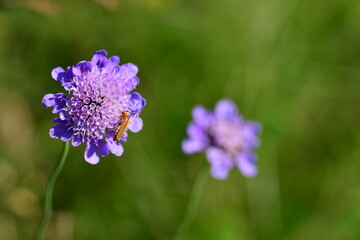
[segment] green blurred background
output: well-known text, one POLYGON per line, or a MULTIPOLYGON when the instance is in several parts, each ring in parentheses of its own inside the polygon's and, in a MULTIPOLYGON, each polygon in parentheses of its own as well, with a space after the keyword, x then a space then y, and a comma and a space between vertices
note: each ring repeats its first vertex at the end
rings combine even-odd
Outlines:
POLYGON ((46 183, 61 150, 61 141, 49 137, 48 132, 54 115, 40 104, 44 94, 64 91, 57 82, 51 79, 51 70, 58 66, 66 67, 82 60, 89 60, 95 50, 105 49, 112 55, 120 56, 122 63, 133 62, 139 66, 141 83, 137 89, 147 100, 148 104, 142 114, 145 128, 137 134, 130 133, 123 157, 108 156, 94 167, 83 160, 84 145, 70 149, 69 157, 55 187, 53 208, 54 212, 45 239, 170 239, 183 214, 193 182, 202 165, 207 165, 204 154, 184 155, 181 150, 181 142, 186 136, 185 127, 191 119, 190 112, 193 105, 202 104, 211 109, 220 98, 226 97, 235 101, 246 118, 259 121, 263 124, 262 145, 259 151, 259 173, 255 178, 246 179, 235 169, 226 181, 217 181, 207 175, 199 208, 186 239, 233 240, 278 239, 301 240, 360 240, 360 2, 356 0, 275 0, 271 1, 261 0, 132 0, 1 0, 0 8, 0 239, 30 239, 42 215, 43 197, 46 183))

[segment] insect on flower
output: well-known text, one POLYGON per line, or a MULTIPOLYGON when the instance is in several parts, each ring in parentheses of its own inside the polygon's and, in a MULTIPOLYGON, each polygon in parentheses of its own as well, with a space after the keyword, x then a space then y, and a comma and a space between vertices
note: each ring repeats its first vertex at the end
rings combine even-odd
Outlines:
POLYGON ((104 157, 111 153, 117 156, 122 156, 124 149, 121 143, 126 141, 127 131, 138 132, 143 128, 143 122, 139 115, 146 104, 146 100, 137 92, 134 92, 140 81, 137 75, 138 71, 138 67, 132 63, 128 63, 120 65, 120 58, 117 56, 107 57, 107 53, 105 50, 95 51, 91 61, 81 61, 77 64, 66 68, 66 70, 60 67, 53 69, 52 73, 52 77, 61 84, 68 93, 45 94, 42 102, 45 107, 53 107, 52 113, 60 115, 52 121, 56 124, 50 129, 49 133, 52 138, 58 138, 63 141, 71 141, 73 146, 78 146, 85 142, 86 146, 84 154, 84 159, 91 164, 96 164, 100 161, 100 157, 104 157))
POLYGON ((121 121, 116 127, 115 134, 113 140, 115 141, 119 141, 121 137, 124 133, 126 130, 130 122, 130 117, 129 113, 125 112, 122 112, 122 115, 120 117, 121 121))

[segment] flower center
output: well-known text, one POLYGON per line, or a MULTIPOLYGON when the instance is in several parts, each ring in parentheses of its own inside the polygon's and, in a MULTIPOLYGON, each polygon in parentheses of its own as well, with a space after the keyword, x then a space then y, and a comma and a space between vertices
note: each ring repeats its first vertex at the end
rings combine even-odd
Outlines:
POLYGON ((216 119, 213 123, 210 128, 210 134, 213 138, 213 140, 215 144, 223 148, 229 153, 233 156, 239 151, 241 150, 243 139, 242 135, 241 126, 238 122, 232 122, 232 121, 216 119))
POLYGON ((109 129, 114 129, 119 120, 120 112, 119 106, 113 102, 111 94, 103 95, 99 89, 90 87, 84 87, 84 91, 74 91, 73 94, 74 95, 70 100, 70 108, 69 112, 74 122, 74 126, 73 130, 74 134, 80 134, 84 137, 92 138, 96 140, 101 139, 104 137, 109 129))

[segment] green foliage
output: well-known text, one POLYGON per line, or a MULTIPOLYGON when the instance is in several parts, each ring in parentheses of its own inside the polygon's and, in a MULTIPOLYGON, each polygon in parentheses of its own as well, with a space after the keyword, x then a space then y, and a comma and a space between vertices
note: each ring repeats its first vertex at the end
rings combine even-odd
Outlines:
POLYGON ((42 1, 28 1, 27 6, 6 1, 0 5, 0 201, 0 239, 27 239, 32 236, 41 217, 43 196, 47 179, 55 163, 61 148, 60 140, 49 139, 48 133, 53 115, 40 105, 43 95, 62 91, 61 87, 50 77, 51 70, 58 66, 65 67, 90 58, 95 50, 106 49, 110 55, 119 55, 122 63, 132 62, 138 65, 141 83, 137 89, 147 100, 148 104, 142 114, 145 128, 137 134, 130 133, 123 157, 110 156, 102 159, 98 165, 88 165, 83 158, 84 146, 71 148, 67 162, 57 181, 54 192, 54 214, 46 235, 48 239, 170 239, 185 209, 192 184, 205 159, 203 154, 187 156, 181 152, 181 142, 186 136, 185 127, 191 118, 190 109, 200 103, 211 109, 217 100, 224 97, 233 99, 238 105, 245 118, 259 121, 263 124, 262 145, 259 151, 259 175, 251 179, 244 179, 235 169, 225 182, 207 178, 198 212, 187 239, 225 239, 354 240, 360 238, 360 127, 360 4, 357 0, 279 1, 209 0, 205 1, 157 0, 108 0, 109 5, 102 5, 97 1, 48 1, 41 7, 42 1))

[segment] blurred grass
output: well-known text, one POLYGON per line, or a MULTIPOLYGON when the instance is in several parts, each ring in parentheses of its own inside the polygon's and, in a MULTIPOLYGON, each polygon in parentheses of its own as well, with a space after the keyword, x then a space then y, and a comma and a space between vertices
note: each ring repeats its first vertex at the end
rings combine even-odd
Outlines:
POLYGON ((246 119, 256 119, 263 124, 262 145, 258 152, 260 173, 254 179, 244 179, 235 169, 227 181, 217 181, 209 177, 206 182, 199 211, 187 239, 299 239, 354 240, 360 238, 360 174, 360 96, 360 3, 354 0, 282 1, 210 0, 206 1, 154 0, 122 1, 68 1, 15 1, 4 0, 0 5, 0 151, 0 239, 30 239, 42 214, 42 199, 45 185, 61 147, 60 142, 49 138, 48 133, 53 115, 40 105, 43 94, 63 91, 50 76, 51 69, 58 66, 65 67, 90 58, 95 50, 105 49, 112 55, 119 55, 123 63, 132 62, 139 66, 141 83, 137 89, 147 100, 148 104, 142 114, 145 126, 138 134, 130 134, 123 157, 106 156, 97 166, 91 166, 83 160, 84 146, 71 149, 68 161, 55 187, 54 214, 46 239, 168 239, 173 233, 185 208, 192 183, 205 158, 203 154, 185 156, 180 149, 181 140, 186 137, 185 128, 191 118, 190 111, 195 104, 202 104, 211 109, 219 98, 226 97, 237 102, 246 119))

